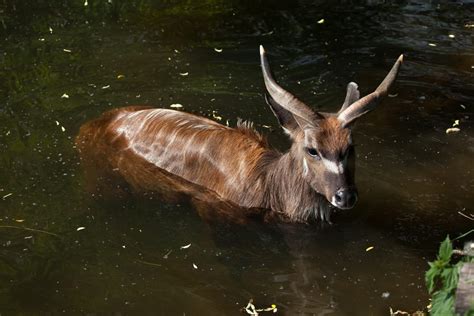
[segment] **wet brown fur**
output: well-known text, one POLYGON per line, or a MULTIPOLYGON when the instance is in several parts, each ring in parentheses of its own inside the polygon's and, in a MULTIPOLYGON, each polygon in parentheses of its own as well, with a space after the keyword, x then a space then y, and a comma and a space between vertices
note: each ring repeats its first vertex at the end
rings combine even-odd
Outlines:
MULTIPOLYGON (((76 139, 76 144, 90 180, 111 179, 110 183, 118 183, 119 194, 126 194, 128 185, 135 192, 152 192, 173 189, 177 191, 196 196, 210 195, 218 201, 240 206, 227 213, 251 213, 243 209, 268 209, 266 216, 280 216, 291 221, 305 222, 314 217, 326 219, 329 214, 328 201, 339 208, 348 209, 355 205, 357 197, 354 181, 355 157, 350 128, 355 120, 375 108, 387 93, 396 78, 403 56, 399 57, 390 71, 375 91, 361 98, 356 83, 348 83, 345 101, 338 113, 326 114, 316 112, 278 85, 271 74, 264 48, 260 45, 260 56, 265 85, 268 93, 265 99, 281 125, 292 140, 292 147, 284 154, 270 148, 264 137, 257 133, 249 122, 239 122, 236 128, 227 127, 209 119, 178 111, 140 107, 128 107, 109 111, 97 119, 83 125, 76 139)), ((212 216, 209 212, 203 211, 202 216, 212 216)))
POLYGON ((194 194, 197 185, 205 191, 211 192, 224 201, 228 201, 245 208, 263 208, 288 220, 305 222, 312 217, 317 217, 321 208, 328 207, 324 197, 315 192, 309 183, 302 179, 301 149, 295 145, 285 155, 270 148, 265 138, 253 129, 250 123, 240 121, 236 128, 231 128, 205 118, 182 112, 142 107, 127 107, 106 112, 98 119, 85 123, 81 128, 76 141, 83 163, 90 175, 118 180, 122 179, 136 192, 162 190, 164 182, 172 184, 177 190, 194 194), (165 114, 152 116, 151 113, 165 114))
POLYGON ((336 116, 331 116, 323 120, 319 123, 318 130, 316 138, 317 147, 323 156, 331 159, 336 157, 341 154, 348 149, 350 142, 350 138, 351 134, 349 128, 343 128, 340 122, 336 116))

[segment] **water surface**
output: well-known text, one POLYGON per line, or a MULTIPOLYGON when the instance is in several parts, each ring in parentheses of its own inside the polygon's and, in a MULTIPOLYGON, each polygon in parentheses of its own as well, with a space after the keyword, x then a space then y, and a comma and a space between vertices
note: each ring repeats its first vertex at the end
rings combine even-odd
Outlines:
POLYGON ((472 228, 472 222, 457 213, 473 214, 474 94, 473 1, 439 2, 407 1, 396 4, 384 1, 365 1, 358 5, 345 1, 144 1, 88 1, 57 1, 4 1, 0 8, 1 33, 0 106, 0 215, 0 312, 19 314, 54 312, 189 315, 237 315, 251 297, 260 308, 276 303, 280 314, 349 315, 387 315, 389 307, 413 311, 429 304, 422 277, 445 234, 456 236, 472 228), (202 221, 190 204, 138 200, 98 202, 85 192, 79 159, 73 141, 80 125, 110 108, 141 103, 165 108, 179 102, 185 111, 222 119, 233 126, 239 117, 253 121, 257 129, 267 134, 273 146, 285 151, 289 143, 263 99, 263 87, 258 58, 258 44, 264 44, 279 82, 317 110, 336 111, 343 102, 347 82, 356 80, 363 94, 375 88, 401 52, 407 57, 392 95, 375 111, 358 122, 354 132, 357 145, 357 181, 361 200, 353 211, 335 214, 332 225, 301 225, 252 223, 246 226, 202 221), (444 131, 459 119, 461 132, 450 136, 444 131))

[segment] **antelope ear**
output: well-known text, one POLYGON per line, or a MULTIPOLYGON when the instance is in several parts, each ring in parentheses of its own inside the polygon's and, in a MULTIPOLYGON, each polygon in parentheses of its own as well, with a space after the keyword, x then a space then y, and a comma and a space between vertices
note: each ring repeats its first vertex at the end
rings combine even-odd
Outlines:
POLYGON ((267 93, 265 93, 265 101, 270 107, 273 113, 277 118, 280 125, 287 134, 291 136, 293 134, 297 133, 299 129, 298 125, 292 114, 281 106, 267 93))
POLYGON ((267 93, 265 93, 265 100, 278 120, 279 124, 288 135, 292 136, 299 132, 310 127, 314 127, 315 123, 306 120, 298 116, 293 114, 282 106, 277 102, 267 93))

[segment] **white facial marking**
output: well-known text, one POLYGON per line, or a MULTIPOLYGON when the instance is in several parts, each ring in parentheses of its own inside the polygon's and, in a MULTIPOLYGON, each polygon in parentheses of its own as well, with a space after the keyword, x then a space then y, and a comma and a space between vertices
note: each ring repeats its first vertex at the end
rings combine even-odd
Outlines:
POLYGON ((291 136, 291 134, 289 130, 284 127, 282 127, 282 128, 285 133, 286 134, 291 136))
POLYGON ((303 167, 304 175, 306 176, 308 173, 309 170, 306 159, 305 157, 303 160, 303 167))
POLYGON ((321 157, 323 163, 328 171, 334 173, 338 174, 342 174, 344 170, 344 167, 342 163, 336 163, 330 160, 321 157))
POLYGON ((336 201, 335 196, 333 196, 330 202, 333 206, 338 207, 336 203, 336 201))

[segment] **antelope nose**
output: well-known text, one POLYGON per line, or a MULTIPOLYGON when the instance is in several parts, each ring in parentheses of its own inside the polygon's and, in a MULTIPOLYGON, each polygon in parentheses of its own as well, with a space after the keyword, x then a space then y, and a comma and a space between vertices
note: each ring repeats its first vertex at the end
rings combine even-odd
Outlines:
POLYGON ((334 197, 334 202, 335 206, 341 209, 348 209, 352 208, 356 204, 358 196, 357 195, 357 191, 354 189, 350 189, 344 188, 346 189, 341 189, 337 191, 334 197))

